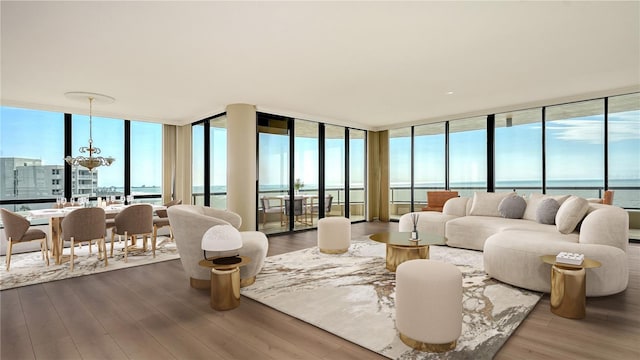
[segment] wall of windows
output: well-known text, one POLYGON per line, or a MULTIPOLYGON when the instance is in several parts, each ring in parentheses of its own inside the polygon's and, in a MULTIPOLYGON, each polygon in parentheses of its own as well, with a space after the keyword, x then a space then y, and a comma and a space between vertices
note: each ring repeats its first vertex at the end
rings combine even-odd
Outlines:
POLYGON ((123 120, 94 117, 92 136, 94 145, 101 149, 101 156, 113 156, 116 160, 110 167, 97 167, 92 173, 81 167, 71 166, 71 179, 65 177, 64 155, 78 156, 80 146, 88 146, 89 134, 89 120, 87 116, 5 107, 0 107, 1 116, 0 129, 0 164, 2 171, 0 178, 0 206, 13 210, 27 210, 51 207, 60 195, 72 200, 79 196, 104 196, 133 194, 147 202, 161 202, 162 172, 162 125, 123 120), (130 154, 130 169, 127 168, 125 154, 130 154), (127 126, 130 130, 130 137, 125 136, 127 126), (65 155, 67 144, 71 152, 65 155), (69 135, 65 136, 66 128, 69 135))
POLYGON ((398 220, 400 216, 411 211, 411 183, 412 179, 411 172, 411 155, 412 151, 411 142, 411 128, 403 128, 399 129, 393 129, 389 130, 389 174, 390 188, 389 201, 390 217, 398 220))
POLYGON ((362 130, 349 129, 349 190, 350 218, 352 222, 356 221, 365 220, 366 188, 366 132, 362 130))
POLYGON ((414 208, 418 209, 425 200, 423 188, 425 183, 436 189, 448 188, 459 191, 462 196, 472 196, 475 191, 507 191, 515 189, 519 194, 525 195, 530 193, 571 194, 591 199, 601 198, 605 189, 615 190, 614 205, 640 210, 640 93, 631 94, 511 112, 413 127, 414 182, 407 185, 411 167, 407 163, 411 157, 411 128, 390 130, 389 144, 391 192, 396 198, 392 202, 391 218, 398 218, 402 211, 393 212, 409 200, 396 196, 409 186, 414 188, 414 208), (492 145, 494 151, 487 153, 492 145))

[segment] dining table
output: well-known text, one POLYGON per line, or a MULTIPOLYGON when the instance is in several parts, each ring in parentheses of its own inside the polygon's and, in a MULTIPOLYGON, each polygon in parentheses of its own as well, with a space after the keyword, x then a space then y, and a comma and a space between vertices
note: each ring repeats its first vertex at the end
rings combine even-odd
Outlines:
MULTIPOLYGON (((56 264, 61 264, 69 260, 69 258, 62 255, 63 247, 61 223, 64 217, 73 211, 83 207, 81 206, 69 206, 60 208, 30 210, 27 217, 31 220, 48 219, 50 232, 50 238, 51 244, 50 248, 56 264)), ((130 205, 118 204, 111 205, 103 206, 106 215, 115 215, 130 205)), ((160 210, 165 210, 166 206, 162 205, 150 204, 153 208, 154 212, 160 210)))

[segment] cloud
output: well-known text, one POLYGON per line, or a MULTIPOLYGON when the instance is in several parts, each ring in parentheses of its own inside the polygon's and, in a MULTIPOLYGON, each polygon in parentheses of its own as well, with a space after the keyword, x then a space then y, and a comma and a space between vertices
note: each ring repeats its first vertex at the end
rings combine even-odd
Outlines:
MULTIPOLYGON (((559 140, 566 141, 578 141, 587 142, 593 144, 602 144, 604 141, 604 122, 601 120, 571 119, 569 120, 560 120, 547 123, 546 129, 550 135, 559 140)), ((640 123, 636 117, 622 118, 624 117, 617 117, 609 120, 609 126, 608 130, 609 142, 615 142, 629 140, 640 140, 640 123)))

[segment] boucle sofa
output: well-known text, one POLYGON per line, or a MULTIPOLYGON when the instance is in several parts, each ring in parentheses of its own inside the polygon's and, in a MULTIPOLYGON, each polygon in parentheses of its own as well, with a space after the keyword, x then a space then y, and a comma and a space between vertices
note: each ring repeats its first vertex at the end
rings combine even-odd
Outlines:
MULTIPOLYGON (((504 199, 514 193, 477 193, 472 197, 461 197, 448 200, 441 212, 420 212, 417 227, 418 232, 432 232, 445 236, 449 246, 483 251, 485 272, 493 278, 516 286, 536 291, 550 292, 550 266, 539 259, 543 255, 556 254, 562 251, 581 253, 602 263, 601 267, 588 270, 586 290, 586 296, 603 296, 617 293, 626 289, 629 277, 627 260, 628 230, 628 214, 622 209, 615 206, 589 203, 584 199, 573 196, 551 196, 533 193, 527 200, 522 218, 503 218, 500 213, 500 205, 504 199), (556 224, 544 224, 536 221, 543 204, 552 203, 548 198, 553 198, 559 205, 555 218, 556 224)), ((405 214, 400 218, 399 231, 412 231, 413 227, 410 214, 405 214)))

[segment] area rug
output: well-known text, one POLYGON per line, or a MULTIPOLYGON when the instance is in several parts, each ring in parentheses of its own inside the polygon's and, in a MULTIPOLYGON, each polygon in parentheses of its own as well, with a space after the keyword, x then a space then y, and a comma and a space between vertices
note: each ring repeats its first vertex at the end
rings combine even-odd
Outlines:
POLYGON ((385 270, 385 245, 373 242, 366 237, 354 239, 348 253, 338 255, 321 254, 316 247, 267 258, 264 267, 254 284, 241 290, 243 295, 283 312, 392 359, 491 359, 541 298, 541 294, 520 289, 499 282, 490 278, 484 273, 481 252, 438 246, 430 247, 430 258, 454 264, 463 272, 463 319, 462 334, 454 350, 440 354, 433 354, 416 351, 402 343, 395 327, 395 274, 385 270))
MULTIPOLYGON (((11 260, 10 271, 6 272, 6 256, 0 256, 0 290, 4 290, 24 286, 109 271, 149 264, 180 258, 174 241, 169 242, 167 237, 159 236, 155 259, 150 251, 133 253, 128 253, 128 262, 124 262, 123 242, 114 242, 114 257, 108 259, 108 266, 104 267, 104 261, 96 259, 97 248, 94 243, 92 250, 92 255, 88 256, 89 248, 85 243, 81 249, 76 248, 75 253, 77 257, 73 271, 69 271, 69 262, 57 265, 50 258, 50 265, 47 267, 39 251, 12 255, 11 260)), ((62 254, 68 255, 70 251, 67 247, 62 254)), ((107 243, 107 252, 110 248, 109 242, 107 243)))

